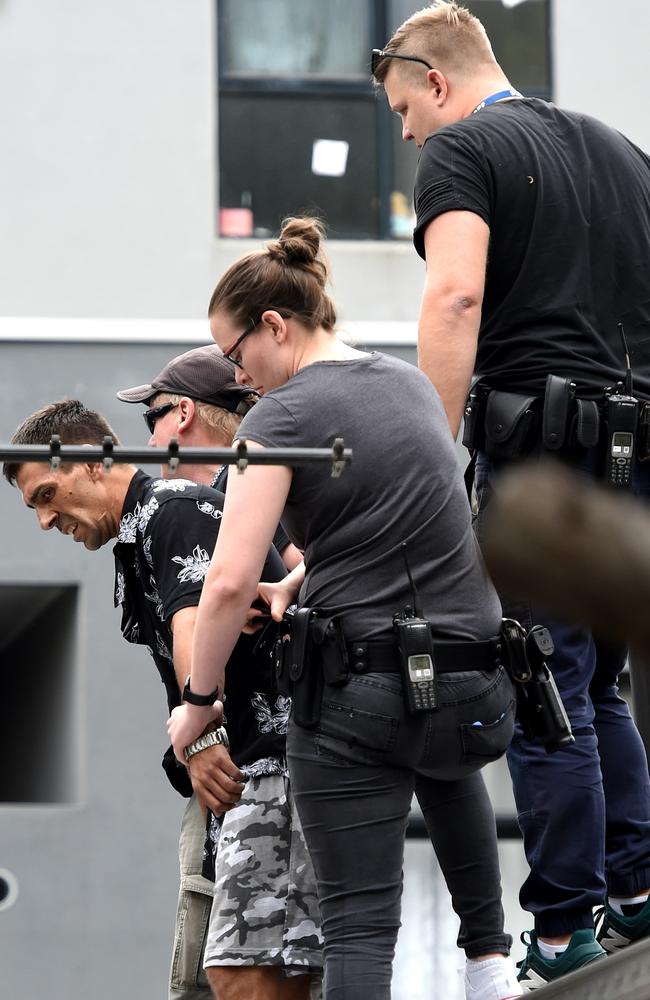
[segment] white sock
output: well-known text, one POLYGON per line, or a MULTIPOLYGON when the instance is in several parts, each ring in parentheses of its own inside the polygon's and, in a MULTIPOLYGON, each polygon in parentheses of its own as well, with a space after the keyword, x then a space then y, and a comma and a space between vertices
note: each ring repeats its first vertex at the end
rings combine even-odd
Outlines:
POLYGON ((621 915, 624 913, 622 907, 625 906, 647 903, 649 897, 647 893, 631 897, 608 897, 608 903, 614 911, 621 915))
POLYGON ((562 944, 550 944, 537 937, 537 945, 540 952, 545 959, 550 960, 554 960, 567 950, 569 942, 562 944))

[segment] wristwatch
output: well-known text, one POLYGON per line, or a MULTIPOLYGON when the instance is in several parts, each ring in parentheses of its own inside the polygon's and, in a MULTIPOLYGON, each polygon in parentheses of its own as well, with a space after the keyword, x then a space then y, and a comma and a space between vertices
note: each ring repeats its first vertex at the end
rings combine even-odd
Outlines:
POLYGON ((229 740, 225 728, 222 726, 215 730, 204 734, 184 748, 184 756, 187 761, 194 755, 215 745, 222 745, 229 750, 229 740))
POLYGON ((190 674, 186 679, 182 694, 182 700, 194 706, 203 707, 211 706, 219 696, 219 687, 217 686, 211 693, 204 695, 200 695, 192 692, 190 686, 190 674))

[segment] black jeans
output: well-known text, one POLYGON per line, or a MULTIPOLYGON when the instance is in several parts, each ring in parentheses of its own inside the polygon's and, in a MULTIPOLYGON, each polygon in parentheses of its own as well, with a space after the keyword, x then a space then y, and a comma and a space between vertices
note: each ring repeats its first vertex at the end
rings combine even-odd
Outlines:
POLYGON ((507 954, 512 940, 504 934, 494 815, 478 769, 504 752, 513 731, 513 694, 509 677, 502 671, 440 675, 439 681, 440 709, 410 717, 405 710, 398 674, 369 674, 352 677, 346 687, 325 687, 319 727, 308 731, 290 722, 287 747, 292 786, 317 879, 325 952, 325 1000, 388 1000, 395 943, 399 926, 405 827, 415 788, 461 923, 459 943, 471 957, 495 951, 507 954))

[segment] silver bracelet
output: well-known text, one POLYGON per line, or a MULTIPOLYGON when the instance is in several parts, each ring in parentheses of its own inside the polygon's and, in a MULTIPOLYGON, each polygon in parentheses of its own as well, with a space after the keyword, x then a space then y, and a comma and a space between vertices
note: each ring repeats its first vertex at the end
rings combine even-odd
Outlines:
POLYGON ((215 745, 222 745, 229 750, 229 742, 226 729, 222 726, 215 730, 204 734, 184 748, 184 756, 187 761, 194 755, 215 745))

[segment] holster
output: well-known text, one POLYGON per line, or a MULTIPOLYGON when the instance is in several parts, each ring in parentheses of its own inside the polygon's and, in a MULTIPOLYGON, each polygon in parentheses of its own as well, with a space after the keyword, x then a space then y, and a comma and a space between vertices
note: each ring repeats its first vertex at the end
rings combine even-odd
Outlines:
POLYGON ((514 683, 517 701, 516 716, 526 739, 539 742, 549 754, 568 747, 574 742, 571 726, 551 672, 545 661, 554 651, 551 635, 544 626, 535 625, 528 632, 514 619, 503 619, 501 634, 506 669, 514 683))
POLYGON ((311 630, 311 624, 316 614, 316 610, 304 607, 299 609, 294 613, 290 640, 288 644, 289 664, 289 678, 292 684, 293 717, 296 724, 304 728, 315 728, 320 720, 323 683, 323 674, 314 652, 311 630))
POLYGON ((296 724, 306 728, 315 728, 320 720, 323 684, 343 686, 349 680, 350 672, 346 643, 339 619, 318 609, 302 608, 295 611, 285 623, 284 635, 278 637, 274 646, 274 670, 276 687, 279 692, 291 696, 293 704, 293 717, 296 724))

